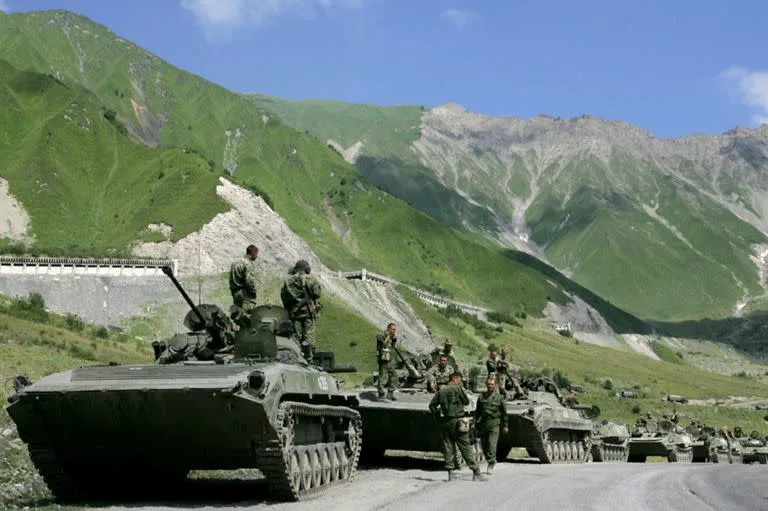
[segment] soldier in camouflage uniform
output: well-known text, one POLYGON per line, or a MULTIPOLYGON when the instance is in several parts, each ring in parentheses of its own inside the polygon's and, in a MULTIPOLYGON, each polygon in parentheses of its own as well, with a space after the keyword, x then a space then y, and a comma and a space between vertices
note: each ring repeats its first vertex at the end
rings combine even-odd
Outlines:
POLYGON ((440 424, 442 440, 442 445, 445 467, 448 472, 448 481, 453 480, 453 471, 457 469, 454 451, 458 448, 464 460, 473 472, 473 480, 485 480, 481 474, 471 446, 468 433, 469 427, 464 409, 469 403, 469 399, 463 388, 460 373, 454 372, 451 376, 450 382, 439 389, 430 402, 429 408, 440 424))
POLYGON ((388 323, 385 333, 377 335, 377 345, 378 379, 377 385, 379 398, 385 398, 384 390, 385 384, 387 389, 387 399, 396 400, 394 393, 397 383, 398 378, 395 368, 395 363, 393 350, 397 341, 396 332, 397 328, 394 323, 388 323))
POLYGON ((488 474, 493 471, 496 461, 496 452, 500 429, 506 434, 508 432, 506 408, 504 396, 497 390, 495 378, 491 375, 487 380, 486 385, 487 391, 479 396, 475 413, 477 431, 485 458, 488 464, 487 468, 488 474))
POLYGON ((311 269, 309 263, 305 260, 299 260, 290 271, 290 276, 285 280, 281 290, 281 298, 284 307, 288 312, 301 347, 304 358, 311 363, 313 356, 315 341, 315 325, 316 315, 320 310, 321 306, 317 301, 321 295, 321 286, 310 273, 311 269))
POLYGON ((255 245, 249 245, 246 250, 246 256, 232 263, 229 275, 229 286, 232 296, 234 305, 239 309, 233 319, 239 323, 245 315, 257 307, 256 299, 257 295, 257 290, 256 267, 254 262, 258 256, 259 250, 255 245))
POLYGON ((446 355, 441 355, 438 360, 438 364, 431 367, 427 373, 427 390, 430 392, 436 392, 441 387, 449 383, 451 375, 455 372, 454 368, 448 364, 448 359, 446 355))

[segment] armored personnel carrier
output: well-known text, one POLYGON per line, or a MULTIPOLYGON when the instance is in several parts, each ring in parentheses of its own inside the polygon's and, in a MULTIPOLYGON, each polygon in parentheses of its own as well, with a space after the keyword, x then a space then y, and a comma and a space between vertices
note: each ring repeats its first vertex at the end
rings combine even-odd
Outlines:
POLYGON ((740 428, 734 428, 734 435, 740 446, 741 452, 741 461, 746 464, 753 463, 768 464, 768 446, 764 439, 760 438, 759 433, 755 430, 748 436, 743 435, 740 428))
POLYGON ((638 421, 629 441, 629 462, 645 462, 648 456, 666 457, 669 462, 690 463, 693 459, 693 453, 692 440, 689 434, 677 428, 672 421, 666 418, 658 421, 651 418, 641 417, 638 421))
POLYGON ((591 453, 594 462, 626 462, 629 455, 629 441, 630 435, 628 427, 624 424, 620 424, 603 420, 604 421, 594 423, 593 429, 591 453))
POLYGON ((724 463, 737 464, 742 462, 742 450, 741 445, 729 432, 721 429, 711 440, 709 448, 709 458, 712 463, 724 463))
MULTIPOLYGON (((362 419, 364 442, 362 448, 362 456, 365 461, 371 463, 381 459, 386 450, 395 450, 429 452, 442 452, 441 439, 435 419, 429 409, 429 403, 435 394, 427 390, 426 374, 429 364, 428 360, 397 350, 397 370, 400 384, 395 395, 396 400, 378 398, 377 388, 364 388, 353 391, 353 395, 359 402, 358 408, 362 419)), ((477 395, 467 391, 470 403, 466 408, 467 417, 476 408, 477 395)))
POLYGON ((585 463, 591 450, 593 422, 581 415, 580 411, 564 405, 557 386, 553 381, 545 378, 539 378, 534 380, 523 380, 522 385, 528 392, 524 395, 515 395, 510 392, 506 403, 509 433, 500 435, 497 450, 497 461, 504 461, 513 447, 525 448, 530 456, 538 458, 540 463, 585 463))
POLYGON ((263 305, 241 320, 238 332, 228 331, 228 318, 216 306, 195 306, 168 269, 167 273, 191 307, 188 326, 196 330, 156 349, 158 365, 90 366, 51 375, 21 389, 9 399, 8 412, 17 425, 20 436, 28 445, 31 458, 56 498, 65 501, 95 498, 134 498, 139 495, 161 495, 168 484, 181 481, 191 469, 218 469, 257 468, 263 473, 273 498, 295 501, 322 491, 331 485, 351 481, 357 466, 361 445, 362 425, 355 398, 340 392, 338 381, 330 374, 306 363, 292 335, 287 313, 282 307, 263 305))

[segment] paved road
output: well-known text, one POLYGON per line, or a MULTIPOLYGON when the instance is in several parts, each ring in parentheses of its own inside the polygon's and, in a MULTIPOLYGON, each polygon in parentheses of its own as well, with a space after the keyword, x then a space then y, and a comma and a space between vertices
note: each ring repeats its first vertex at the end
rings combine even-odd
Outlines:
POLYGON ((134 505, 129 508, 112 507, 108 509, 129 509, 136 511, 193 509, 272 510, 286 511, 327 509, 360 511, 369 509, 392 510, 412 509, 427 510, 512 508, 526 510, 677 510, 768 510, 768 468, 760 465, 681 465, 661 463, 640 464, 543 465, 502 463, 486 483, 471 482, 471 472, 465 470, 459 473, 459 480, 448 483, 438 463, 430 460, 390 459, 385 468, 360 470, 353 484, 330 489, 327 494, 311 502, 284 504, 265 501, 265 489, 262 483, 195 481, 190 483, 185 497, 160 505, 134 505))

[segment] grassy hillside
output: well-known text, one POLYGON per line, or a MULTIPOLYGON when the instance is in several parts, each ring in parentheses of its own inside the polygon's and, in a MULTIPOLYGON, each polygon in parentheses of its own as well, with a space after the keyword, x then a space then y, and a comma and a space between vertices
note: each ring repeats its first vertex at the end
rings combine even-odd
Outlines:
POLYGON ((419 106, 405 106, 384 107, 325 100, 294 101, 258 94, 246 94, 247 98, 255 104, 277 113, 284 122, 298 130, 310 133, 324 143, 332 139, 346 148, 362 143, 360 155, 355 164, 359 171, 379 187, 393 194, 448 226, 464 230, 467 225, 480 226, 494 236, 498 231, 498 227, 494 221, 494 213, 487 208, 470 202, 464 197, 435 178, 433 171, 423 166, 415 152, 409 146, 420 137, 421 116, 426 109, 419 106))
MULTIPOLYGON (((14 67, 54 75, 37 77, 59 95, 80 94, 98 101, 113 119, 96 115, 94 102, 41 94, 41 103, 14 99, 19 106, 5 114, 0 129, 10 132, 14 122, 26 124, 15 142, 4 147, 3 159, 11 162, 10 170, 1 172, 9 179, 11 191, 32 214, 37 250, 100 253, 125 253, 133 239, 158 234, 140 234, 149 221, 173 225, 175 238, 197 228, 222 207, 209 192, 218 174, 223 174, 267 197, 275 209, 330 267, 337 269, 364 267, 465 300, 501 310, 517 310, 521 305, 532 314, 540 312, 547 301, 565 302, 561 289, 530 268, 443 225, 378 188, 316 138, 285 126, 273 113, 240 96, 172 66, 83 17, 59 11, 22 14, 0 15, 0 55, 14 67), (74 124, 65 118, 72 103, 89 105, 74 124), (150 151, 128 141, 121 131, 147 144, 167 148, 150 151), (184 188, 191 178, 199 180, 192 194, 184 188), (87 130, 76 123, 93 122, 87 130), (74 202, 56 194, 69 194, 74 202)), ((389 128, 412 126, 416 111, 406 108, 383 115, 389 128)), ((415 134, 402 132, 408 140, 415 134)))
POLYGON ((768 422, 764 420, 765 411, 758 411, 751 407, 673 405, 664 401, 667 394, 679 394, 691 399, 723 399, 733 396, 748 396, 768 400, 768 374, 750 377, 724 376, 700 370, 675 357, 674 362, 656 361, 629 351, 622 351, 598 346, 553 334, 533 319, 519 320, 524 326, 503 325, 504 332, 498 333, 490 340, 478 335, 474 327, 457 318, 450 319, 413 295, 405 292, 412 306, 429 325, 435 338, 451 337, 455 343, 457 355, 469 365, 484 363, 488 356, 486 345, 490 343, 511 348, 512 363, 521 367, 523 374, 539 373, 552 377, 558 371, 572 382, 584 385, 589 392, 578 396, 582 403, 597 404, 601 409, 603 418, 633 424, 638 414, 633 409, 656 414, 678 412, 718 425, 731 427, 738 424, 748 431, 756 429, 768 434, 768 422), (621 390, 634 390, 640 397, 636 399, 619 399, 614 395, 621 390))
POLYGON ((149 223, 163 221, 174 226, 173 238, 178 239, 197 229, 201 223, 227 208, 214 192, 218 177, 201 158, 178 149, 150 149, 121 133, 121 125, 109 118, 111 114, 98 104, 91 93, 74 84, 66 85, 51 76, 18 70, 0 59, 0 160, 2 164, 0 175, 9 181, 11 193, 21 201, 30 215, 37 251, 52 254, 125 252, 130 242, 139 239, 152 239, 153 234, 145 230, 149 223), (197 204, 190 212, 187 202, 197 204), (177 197, 184 200, 168 200, 167 197, 177 197))
MULTIPOLYGON (((751 259, 754 244, 766 243, 766 236, 710 198, 719 194, 730 194, 750 209, 753 180, 764 181, 761 172, 747 172, 754 160, 743 154, 759 155, 754 149, 741 153, 733 149, 733 158, 744 158, 744 165, 733 170, 697 168, 695 163, 682 158, 679 168, 661 170, 659 163, 615 149, 606 162, 584 149, 549 160, 546 128, 521 133, 520 138, 541 136, 543 145, 520 155, 508 155, 505 140, 514 145, 521 141, 504 132, 503 119, 497 119, 499 132, 482 129, 444 133, 443 145, 429 148, 430 163, 420 160, 412 146, 420 134, 405 128, 419 124, 420 107, 382 107, 317 100, 293 101, 259 95, 248 95, 252 102, 276 110, 289 125, 309 131, 323 140, 333 138, 348 146, 359 140, 364 143, 355 165, 371 180, 446 225, 498 239, 501 230, 515 215, 515 205, 531 200, 524 219, 534 242, 543 248, 550 262, 581 284, 641 318, 668 321, 729 315, 738 301, 758 299, 765 292, 759 287, 758 271, 751 259)), ((744 140, 736 140, 735 147, 752 147, 744 140)), ((560 125, 549 134, 557 137, 560 125)))

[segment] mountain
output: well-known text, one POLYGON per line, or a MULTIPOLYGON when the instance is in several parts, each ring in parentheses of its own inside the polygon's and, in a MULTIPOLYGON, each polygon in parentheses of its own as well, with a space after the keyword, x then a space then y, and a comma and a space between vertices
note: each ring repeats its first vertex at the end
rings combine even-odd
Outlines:
MULTIPOLYGON (((9 181, 9 191, 30 215, 36 250, 47 253, 62 251, 98 254, 128 254, 141 241, 177 240, 208 223, 215 214, 230 208, 213 192, 219 175, 260 194, 332 271, 365 267, 414 285, 496 310, 542 314, 548 303, 571 304, 574 290, 561 286, 526 262, 517 260, 505 251, 447 227, 377 187, 325 143, 283 124, 272 111, 171 65, 86 18, 62 10, 21 14, 0 14, 0 57, 26 76, 36 76, 63 97, 55 105, 20 103, 20 121, 7 117, 0 131, 12 131, 14 122, 22 122, 28 135, 4 147, 3 160, 13 164, 0 175, 9 181), (87 130, 68 121, 66 108, 86 102, 65 95, 74 91, 89 99, 86 118, 98 121, 99 130, 87 130), (165 183, 172 177, 185 183, 192 172, 172 161, 165 166, 157 162, 171 155, 197 167, 201 185, 194 194, 165 183), (55 174, 68 176, 71 190, 39 185, 55 174), (70 140, 51 151, 45 149, 45 136, 70 140), (54 124, 48 131, 39 124, 46 117, 54 124), (141 181, 128 181, 145 170, 141 181), (56 193, 67 193, 71 200, 58 197, 56 193), (79 220, 91 217, 92 225, 79 220), (160 209, 146 209, 144 202, 160 209)), ((644 331, 644 323, 614 307, 606 309, 607 322, 617 331, 644 331)), ((10 83, 11 96, 19 93, 10 83)))
POLYGON ((720 136, 704 135, 662 140, 633 125, 586 116, 573 119, 559 119, 541 115, 525 121, 514 117, 491 117, 472 113, 455 104, 426 110, 416 107, 387 108, 322 101, 293 101, 248 94, 250 101, 273 109, 298 129, 305 129, 344 148, 355 147, 351 161, 372 180, 442 222, 544 259, 574 280, 628 311, 646 319, 672 321, 737 315, 766 306, 765 267, 768 226, 768 125, 754 130, 739 128, 720 136), (351 110, 342 129, 332 122, 351 110), (399 123, 381 121, 398 117, 399 123), (409 183, 421 183, 412 190, 409 183))

